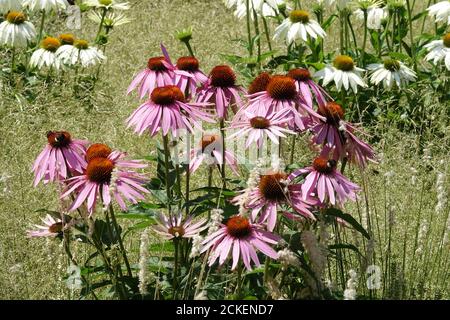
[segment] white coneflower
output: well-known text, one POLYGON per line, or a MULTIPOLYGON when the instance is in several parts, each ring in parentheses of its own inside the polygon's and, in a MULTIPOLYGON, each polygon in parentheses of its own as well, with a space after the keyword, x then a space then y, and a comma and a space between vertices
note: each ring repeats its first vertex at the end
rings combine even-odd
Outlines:
POLYGON ((69 3, 65 0, 23 0, 23 7, 28 9, 32 11, 43 11, 47 13, 53 11, 58 12, 64 10, 66 10, 69 5, 69 3))
POLYGON ((150 229, 146 228, 141 235, 140 244, 140 248, 139 271, 139 292, 143 295, 148 293, 147 287, 150 281, 147 262, 148 264, 149 252, 148 248, 149 246, 149 233, 150 229))
MULTIPOLYGON (((103 26, 107 29, 111 29, 117 26, 123 25, 131 22, 131 20, 122 13, 110 12, 109 11, 103 19, 103 26)), ((100 12, 94 11, 89 11, 87 17, 91 20, 97 24, 100 24, 102 21, 102 16, 103 16, 100 12)))
MULTIPOLYGON (((286 7, 286 0, 249 0, 249 4, 250 14, 252 19, 254 18, 253 13, 253 9, 258 16, 269 17, 277 16, 279 13, 279 7, 282 6, 286 7)), ((246 17, 247 11, 246 0, 231 1, 225 0, 225 3, 228 8, 230 8, 234 5, 236 5, 236 9, 234 13, 235 16, 240 19, 246 17)))
POLYGON ((65 64, 69 65, 73 65, 80 64, 84 67, 92 66, 103 62, 107 58, 103 55, 102 51, 94 47, 89 46, 88 42, 84 40, 75 40, 74 45, 64 45, 59 48, 56 53, 57 57, 65 64))
POLYGON ((204 239, 200 234, 198 234, 192 238, 192 246, 191 251, 189 255, 189 258, 193 259, 200 255, 202 246, 202 243, 204 239))
POLYGON ((434 17, 436 22, 444 21, 445 22, 450 25, 450 1, 446 0, 448 1, 442 1, 433 5, 431 5, 428 9, 427 7, 428 15, 434 17))
POLYGON ((328 65, 324 68, 315 73, 314 77, 319 79, 323 79, 323 85, 325 86, 334 80, 334 82, 338 91, 341 91, 342 86, 347 91, 351 88, 355 94, 358 92, 358 86, 365 87, 367 86, 360 76, 361 73, 365 71, 364 69, 358 68, 355 64, 353 60, 350 56, 340 55, 335 58, 332 65, 328 65))
POLYGON ((41 48, 34 51, 30 59, 30 67, 36 67, 40 69, 44 67, 53 68, 57 70, 60 68, 60 60, 56 57, 56 53, 57 49, 62 45, 58 38, 48 37, 41 42, 41 48))
POLYGON ((414 71, 405 66, 402 62, 394 59, 386 59, 383 64, 371 64, 367 66, 367 70, 371 70, 370 82, 376 85, 383 83, 384 88, 388 89, 392 89, 394 86, 394 84, 399 88, 406 86, 411 82, 416 80, 417 77, 414 71))
POLYGON ((287 43, 289 44, 293 43, 296 39, 301 39, 304 41, 308 41, 308 35, 314 39, 318 38, 323 38, 326 36, 326 32, 322 28, 320 24, 310 18, 310 14, 306 11, 302 10, 294 10, 290 12, 289 17, 284 20, 276 29, 274 35, 274 39, 286 39, 287 43))
MULTIPOLYGON (((382 27, 382 21, 386 18, 388 14, 387 10, 384 9, 386 8, 381 8, 377 6, 372 6, 367 9, 367 28, 373 30, 380 30, 382 27)), ((364 11, 361 9, 357 9, 354 13, 354 14, 359 20, 363 20, 364 18, 364 11)))
POLYGON ((427 233, 428 231, 428 224, 427 220, 423 219, 420 225, 418 234, 417 239, 417 245, 418 243, 415 253, 417 254, 421 254, 423 251, 427 233))
POLYGON ((327 259, 326 257, 324 248, 319 244, 315 235, 312 231, 306 230, 301 233, 301 240, 306 251, 311 261, 312 266, 311 266, 317 278, 320 279, 324 269, 325 269, 327 263, 327 259))
POLYGON ((24 13, 16 11, 11 11, 6 15, 6 19, 0 25, 0 44, 7 45, 11 47, 26 47, 29 42, 33 40, 36 36, 36 32, 34 27, 32 23, 28 21, 26 16, 24 13))
POLYGON ((447 194, 445 184, 446 186, 446 178, 444 173, 438 173, 437 176, 436 184, 437 196, 437 204, 435 208, 436 213, 440 213, 444 211, 446 207, 447 201, 447 194))
POLYGON ((427 61, 431 61, 435 65, 444 59, 446 68, 450 71, 450 33, 448 33, 440 40, 435 40, 424 46, 429 51, 425 58, 427 61))
POLYGON ((84 0, 83 4, 91 7, 100 8, 104 8, 108 10, 112 9, 119 10, 127 10, 131 7, 130 6, 128 2, 119 2, 115 0, 84 0))
POLYGON ((300 264, 299 260, 294 253, 290 250, 286 248, 279 251, 278 252, 278 260, 285 269, 289 266, 300 267, 300 264))
POLYGON ((0 0, 0 12, 3 13, 7 13, 8 11, 15 10, 20 10, 22 7, 22 0, 0 0))
POLYGON ((344 292, 344 299, 347 300, 355 300, 357 295, 356 288, 357 290, 358 282, 358 276, 355 270, 349 270, 349 275, 350 277, 347 282, 346 288, 344 292))

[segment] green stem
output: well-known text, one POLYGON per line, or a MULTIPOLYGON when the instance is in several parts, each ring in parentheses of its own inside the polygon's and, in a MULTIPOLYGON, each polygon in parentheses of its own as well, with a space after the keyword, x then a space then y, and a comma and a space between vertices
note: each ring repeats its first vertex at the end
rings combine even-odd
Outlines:
POLYGON ((344 49, 344 25, 345 21, 344 19, 344 15, 342 11, 340 11, 339 14, 340 30, 339 34, 340 46, 340 51, 341 55, 345 54, 344 49))
POLYGON ((255 9, 253 9, 253 12, 254 26, 257 39, 257 57, 258 67, 260 67, 261 48, 260 32, 259 27, 258 18, 255 9))
POLYGON ((225 142, 225 131, 224 118, 220 119, 220 128, 222 140, 222 160, 221 173, 223 185, 223 189, 226 189, 226 173, 225 168, 226 170, 225 151, 225 147, 226 149, 225 142))
POLYGON ((179 257, 179 242, 176 238, 174 241, 174 249, 175 247, 174 254, 174 265, 173 284, 174 296, 176 296, 177 284, 178 269, 179 257))
POLYGON ((242 274, 242 269, 243 271, 242 263, 240 262, 238 263, 237 274, 237 282, 236 293, 239 300, 242 296, 242 281, 243 283, 242 274))
POLYGON ((367 38, 368 31, 367 24, 368 16, 367 9, 365 9, 363 10, 364 18, 364 34, 362 47, 361 56, 361 64, 364 69, 365 63, 365 54, 367 38))
POLYGON ((106 15, 108 9, 107 8, 103 8, 103 10, 100 23, 99 26, 99 28, 95 39, 96 43, 98 41, 100 36, 103 29, 103 25, 106 15))
POLYGON ((190 174, 189 165, 187 165, 186 168, 186 187, 185 192, 186 190, 185 199, 185 203, 186 217, 190 216, 189 215, 189 202, 190 184, 190 174))
POLYGON ((170 152, 168 142, 168 136, 162 133, 163 137, 164 150, 165 170, 166 189, 167 201, 167 206, 169 214, 170 216, 171 214, 171 194, 169 184, 169 154, 170 152))
POLYGON ((252 57, 253 55, 253 46, 251 32, 251 27, 250 18, 251 20, 250 13, 250 0, 246 0, 246 20, 248 39, 248 46, 249 56, 252 57))
POLYGON ((293 164, 294 163, 295 147, 297 136, 298 135, 294 135, 292 138, 291 154, 290 157, 290 164, 293 164))
POLYGON ((406 1, 407 5, 408 16, 409 30, 410 37, 411 53, 411 57, 413 60, 414 70, 417 71, 417 64, 415 50, 414 38, 413 34, 412 15, 412 7, 409 0, 406 1))
POLYGON ((272 45, 270 37, 270 31, 268 27, 267 21, 263 15, 262 19, 263 23, 264 31, 266 38, 269 50, 272 51, 272 45))
POLYGON ((45 23, 46 13, 43 9, 41 12, 42 12, 41 22, 40 26, 39 33, 37 41, 37 47, 39 46, 42 39, 44 26, 45 23))
MULTIPOLYGON (((211 196, 212 178, 213 171, 213 167, 211 166, 209 166, 208 171, 208 191, 209 199, 211 196)), ((208 210, 208 221, 210 220, 211 216, 211 210, 208 210)))
POLYGON ((120 249, 126 266, 128 275, 130 277, 132 277, 132 273, 129 261, 127 257, 126 251, 124 247, 122 239, 120 233, 120 229, 116 219, 112 205, 109 205, 109 208, 112 221, 118 240, 120 249))
POLYGON ((189 41, 183 41, 183 42, 186 46, 189 52, 190 56, 194 57, 194 55, 195 57, 194 52, 191 46, 189 41))

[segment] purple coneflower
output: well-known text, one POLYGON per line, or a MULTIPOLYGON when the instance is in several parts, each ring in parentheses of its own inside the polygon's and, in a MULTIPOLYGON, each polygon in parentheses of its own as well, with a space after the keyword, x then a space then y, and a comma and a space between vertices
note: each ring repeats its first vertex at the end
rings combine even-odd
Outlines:
POLYGON ((298 177, 298 176, 305 175, 305 179, 301 186, 302 195, 305 200, 312 192, 316 195, 321 203, 324 204, 327 198, 333 206, 336 202, 343 204, 348 199, 355 201, 356 199, 356 192, 360 190, 359 186, 353 183, 335 169, 337 162, 323 157, 319 157, 314 160, 312 166, 302 169, 297 170, 288 176, 288 180, 291 181, 298 177))
POLYGON ((251 270, 251 260, 258 267, 260 264, 257 254, 257 250, 261 252, 265 255, 273 259, 278 259, 278 254, 270 245, 277 244, 280 239, 278 236, 264 230, 260 225, 251 223, 248 218, 241 216, 232 216, 226 223, 221 225, 220 229, 209 236, 202 242, 204 246, 200 252, 204 252, 211 248, 211 254, 209 260, 209 265, 212 266, 219 257, 219 265, 222 265, 228 257, 230 252, 232 253, 232 271, 236 268, 241 257, 246 269, 251 270))
POLYGON ((142 175, 129 169, 145 168, 146 165, 137 160, 124 160, 126 154, 117 151, 113 151, 106 157, 98 156, 91 158, 83 175, 73 177, 67 180, 68 184, 67 189, 61 197, 63 198, 74 192, 78 195, 68 211, 75 210, 82 205, 84 201, 87 201, 87 206, 88 210, 92 215, 98 196, 100 196, 104 206, 107 207, 111 204, 111 194, 123 211, 127 210, 124 200, 124 198, 133 203, 137 203, 137 200, 144 200, 143 194, 149 191, 142 186, 147 181, 142 175))
POLYGON ((197 101, 202 102, 210 102, 215 104, 217 116, 222 119, 227 118, 228 108, 231 107, 235 112, 241 105, 241 99, 239 93, 245 93, 242 87, 236 85, 236 76, 233 70, 228 66, 224 65, 220 65, 213 68, 207 81, 197 92, 197 101))
POLYGON ((301 94, 305 101, 307 105, 311 108, 313 107, 313 97, 314 97, 318 105, 326 104, 327 100, 333 100, 324 89, 319 85, 313 81, 310 71, 307 69, 303 69, 299 68, 290 70, 287 75, 288 76, 295 80, 295 82, 297 89, 301 94))
POLYGON ((192 133, 194 131, 191 122, 196 126, 201 127, 197 120, 203 120, 209 122, 214 122, 207 113, 200 110, 200 108, 204 107, 208 104, 196 103, 186 103, 184 95, 180 89, 175 85, 161 87, 155 88, 151 94, 151 98, 132 113, 132 115, 127 119, 128 127, 135 126, 135 132, 141 135, 148 129, 151 136, 155 135, 162 129, 163 135, 167 135, 170 129, 175 137, 179 130, 184 129, 192 133))
POLYGON ((61 220, 53 218, 51 215, 47 214, 45 218, 41 219, 44 224, 45 225, 35 225, 36 230, 28 230, 27 232, 27 236, 30 237, 55 237, 61 235, 63 230, 63 224, 61 220))
POLYGON ((182 218, 182 213, 177 213, 179 214, 168 217, 164 215, 159 214, 157 218, 157 224, 153 227, 156 232, 162 236, 167 240, 177 239, 184 238, 191 238, 198 234, 207 228, 206 219, 200 219, 194 222, 192 216, 189 216, 184 222, 182 218))
POLYGON ((289 110, 289 115, 292 118, 290 128, 302 131, 306 129, 305 121, 302 117, 302 115, 311 117, 315 119, 319 119, 323 118, 310 107, 306 103, 298 91, 295 82, 291 77, 283 76, 273 76, 268 83, 265 91, 255 93, 249 96, 250 100, 249 104, 245 110, 249 112, 253 112, 263 111, 268 114, 287 109, 289 110))
POLYGON ((252 221, 256 221, 259 223, 266 223, 269 231, 273 230, 277 221, 277 212, 281 210, 283 214, 290 218, 295 218, 297 215, 316 220, 309 208, 315 204, 314 200, 309 196, 304 198, 302 195, 301 185, 289 183, 287 174, 280 172, 269 172, 260 176, 258 185, 248 192, 244 205, 247 208, 251 210, 251 215, 252 221), (282 210, 284 205, 293 208, 294 215, 287 212, 287 210, 282 210))
POLYGON ((235 129, 236 131, 227 138, 230 139, 240 136, 248 136, 246 143, 246 149, 253 143, 256 143, 259 148, 261 148, 267 136, 274 144, 279 144, 279 138, 286 137, 285 133, 292 134, 296 134, 296 133, 286 128, 287 125, 291 119, 291 110, 286 109, 276 112, 268 114, 262 110, 254 113, 248 111, 244 111, 245 117, 239 116, 243 119, 239 121, 235 121, 230 125, 229 129, 235 129))
POLYGON ((190 96, 195 94, 197 89, 197 85, 203 85, 207 82, 208 78, 199 68, 199 62, 196 58, 191 56, 185 57, 180 57, 177 62, 175 72, 175 83, 184 93, 188 92, 190 96))
POLYGON ((374 151, 368 144, 358 139, 353 132, 357 129, 352 125, 344 120, 344 109, 338 104, 334 102, 329 102, 324 105, 319 105, 318 113, 326 119, 325 121, 320 120, 313 124, 312 123, 311 129, 314 134, 313 141, 316 144, 324 146, 324 151, 333 150, 335 159, 342 159, 346 157, 352 162, 361 166, 361 167, 365 167, 368 161, 374 159, 374 151))
POLYGON ((86 162, 84 159, 84 155, 86 151, 86 147, 87 141, 77 140, 72 139, 70 133, 63 131, 49 131, 47 134, 48 143, 44 149, 36 159, 33 166, 33 170, 35 175, 34 186, 36 186, 43 178, 45 183, 51 182, 57 180, 62 180, 67 178, 71 174, 76 174, 83 173, 83 171, 86 166, 86 162))
POLYGON ((128 89, 127 94, 131 93, 135 89, 139 86, 138 92, 141 99, 147 94, 151 94, 155 88, 160 87, 171 85, 175 85, 175 74, 174 72, 175 68, 172 64, 165 50, 163 50, 164 56, 154 57, 149 59, 147 64, 147 68, 138 73, 137 75, 131 83, 128 89))
MULTIPOLYGON (((200 143, 198 147, 193 148, 190 152, 190 162, 189 169, 191 173, 195 172, 204 161, 209 165, 219 165, 223 164, 222 155, 222 141, 219 135, 213 134, 204 134, 200 143)), ((235 157, 231 151, 225 150, 225 163, 229 165, 231 169, 235 174, 239 174, 238 171, 237 161, 235 157)))

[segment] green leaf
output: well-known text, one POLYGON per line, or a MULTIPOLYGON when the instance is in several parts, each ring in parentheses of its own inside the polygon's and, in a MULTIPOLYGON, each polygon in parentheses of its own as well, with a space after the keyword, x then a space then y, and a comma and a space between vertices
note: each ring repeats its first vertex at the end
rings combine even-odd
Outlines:
POLYGON ((328 249, 332 250, 343 249, 348 249, 353 251, 362 256, 363 256, 360 252, 358 248, 355 246, 351 244, 346 244, 342 243, 340 244, 336 244, 330 245, 329 244, 328 249))
POLYGON ((368 239, 370 239, 370 235, 368 233, 351 215, 344 213, 340 210, 335 208, 328 208, 330 209, 326 209, 324 214, 330 216, 337 217, 335 218, 340 218, 351 225, 354 229, 361 233, 362 235, 368 239))

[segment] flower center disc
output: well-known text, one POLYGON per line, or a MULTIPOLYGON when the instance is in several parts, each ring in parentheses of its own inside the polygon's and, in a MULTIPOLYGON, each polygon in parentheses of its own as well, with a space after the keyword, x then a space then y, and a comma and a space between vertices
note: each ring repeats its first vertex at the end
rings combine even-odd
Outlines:
POLYGON ((211 82, 213 86, 218 87, 231 87, 235 85, 236 77, 234 71, 228 66, 224 65, 220 65, 213 68, 210 74, 211 82))
POLYGON ((53 147, 54 147, 58 148, 65 147, 70 144, 71 140, 71 134, 65 131, 50 131, 45 135, 47 135, 48 143, 53 147))
POLYGON ((343 55, 341 55, 336 57, 333 63, 334 67, 342 71, 352 71, 354 68, 354 64, 353 59, 349 56, 343 55))
POLYGON ((66 45, 73 45, 74 41, 75 43, 75 38, 73 34, 61 34, 60 36, 59 34, 59 39, 61 43, 61 44, 66 45))
POLYGON ((106 158, 110 155, 112 151, 110 147, 104 144, 98 143, 94 144, 93 144, 87 149, 85 157, 88 162, 95 158, 106 158))
POLYGON ((443 38, 443 43, 445 47, 450 48, 450 33, 447 33, 443 38))
POLYGON ((301 23, 305 24, 309 22, 310 18, 309 19, 309 14, 307 11, 303 10, 294 10, 290 13, 289 17, 292 23, 301 23))
POLYGON ((89 162, 86 170, 86 174, 89 180, 96 183, 103 184, 109 184, 114 166, 113 162, 111 160, 104 158, 95 158, 90 161, 89 162))
POLYGON ((61 46, 61 42, 56 38, 52 37, 46 37, 41 43, 41 48, 51 52, 56 52, 57 49, 61 46))
POLYGON ((267 91, 270 96, 274 99, 279 100, 291 100, 295 98, 297 94, 297 92, 294 80, 292 78, 285 76, 274 76, 270 81, 267 87, 267 91))
POLYGON ((399 71, 400 69, 400 64, 397 60, 391 59, 386 59, 384 62, 384 68, 392 72, 399 71))
POLYGON ((181 70, 188 71, 198 71, 199 69, 199 61, 194 57, 188 56, 190 57, 180 57, 177 61, 177 68, 181 70))
POLYGON ((170 85, 170 86, 159 87, 154 89, 151 94, 151 99, 155 104, 162 105, 168 105, 172 104, 176 101, 184 101, 184 96, 180 89, 178 87, 170 85))
POLYGON ((62 222, 58 222, 58 223, 53 224, 48 228, 49 232, 54 233, 61 233, 63 228, 62 222))
POLYGON ((185 233, 185 231, 183 227, 179 226, 176 226, 169 228, 168 231, 170 234, 177 238, 182 237, 185 233))
POLYGON ((317 171, 321 173, 327 174, 331 173, 335 169, 336 165, 337 164, 335 160, 329 160, 325 158, 321 157, 317 157, 319 158, 314 159, 313 164, 313 168, 317 171))
POLYGON ((288 72, 287 76, 292 78, 295 80, 303 82, 311 79, 311 74, 309 70, 307 69, 297 68, 299 69, 293 69, 288 72))
POLYGON ((219 137, 216 135, 203 135, 201 143, 202 151, 202 152, 210 145, 216 141, 218 141, 219 137))
POLYGON ((147 65, 150 70, 157 71, 163 71, 167 70, 166 66, 162 62, 166 59, 163 57, 153 57, 148 60, 148 64, 147 65))
POLYGON ((259 188, 260 192, 263 194, 266 199, 276 201, 282 201, 286 199, 286 196, 284 191, 285 183, 284 181, 287 177, 287 175, 283 173, 275 173, 273 174, 263 175, 260 177, 259 188))
POLYGON ((327 122, 330 124, 338 125, 340 121, 344 118, 344 113, 345 115, 343 108, 338 104, 334 102, 329 102, 324 106, 319 106, 318 111, 319 114, 327 118, 327 122))
POLYGON ((26 17, 24 13, 15 11, 11 11, 7 14, 6 19, 9 23, 16 24, 21 24, 25 22, 26 21, 26 17))
POLYGON ((108 6, 112 4, 112 0, 99 0, 99 2, 101 5, 108 6))
POLYGON ((269 127, 270 125, 270 121, 264 117, 258 116, 251 119, 250 120, 250 124, 253 128, 260 129, 265 129, 269 127))
POLYGON ((271 78, 270 74, 266 72, 262 72, 253 80, 249 86, 248 90, 248 94, 252 94, 265 91, 271 79, 271 78))
POLYGON ((248 237, 251 234, 252 230, 251 226, 248 219, 240 216, 233 216, 226 222, 227 233, 231 235, 232 237, 240 239, 248 237))
POLYGON ((75 42, 74 40, 74 45, 77 49, 81 50, 85 50, 89 48, 89 44, 88 41, 84 40, 76 40, 75 42))

